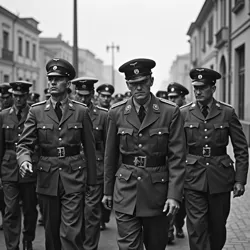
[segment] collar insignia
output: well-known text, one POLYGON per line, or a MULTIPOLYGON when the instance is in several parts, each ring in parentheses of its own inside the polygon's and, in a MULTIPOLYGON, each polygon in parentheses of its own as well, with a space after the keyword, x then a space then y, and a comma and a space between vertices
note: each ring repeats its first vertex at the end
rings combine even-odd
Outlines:
POLYGON ((159 110, 159 106, 157 104, 153 104, 153 109, 157 111, 159 110))
POLYGON ((127 105, 125 109, 127 112, 131 110, 131 105, 127 105))
POLYGON ((191 107, 195 107, 196 105, 194 102, 191 106, 191 107))

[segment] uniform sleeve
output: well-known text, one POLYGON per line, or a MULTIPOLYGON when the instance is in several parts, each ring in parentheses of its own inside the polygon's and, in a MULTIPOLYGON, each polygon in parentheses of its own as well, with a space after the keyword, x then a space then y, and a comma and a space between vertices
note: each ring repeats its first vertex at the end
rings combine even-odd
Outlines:
POLYGON ((114 111, 111 109, 108 113, 108 121, 107 136, 105 152, 104 163, 104 194, 107 195, 112 195, 113 193, 115 178, 115 173, 116 173, 119 156, 119 138, 117 135, 117 128, 114 115, 114 111))
POLYGON ((37 142, 37 127, 36 120, 34 112, 34 109, 31 107, 28 114, 27 118, 25 122, 23 131, 17 145, 16 152, 18 165, 20 166, 24 161, 27 161, 32 162, 31 157, 34 151, 36 140, 37 142))
POLYGON ((185 177, 185 170, 186 162, 185 164, 186 154, 186 144, 185 140, 184 131, 183 120, 178 107, 176 107, 172 117, 172 121, 170 125, 169 137, 168 150, 168 163, 169 175, 168 198, 177 200, 181 202, 182 201, 184 181, 185 177))
POLYGON ((84 111, 83 130, 83 136, 82 141, 84 152, 85 158, 87 165, 87 169, 88 173, 87 174, 87 184, 91 185, 95 185, 96 183, 97 176, 96 167, 96 160, 95 145, 95 141, 93 131, 93 127, 92 122, 90 118, 88 109, 84 111))
POLYGON ((248 147, 246 138, 242 129, 242 126, 233 108, 232 110, 232 114, 229 128, 230 130, 230 136, 233 147, 235 159, 235 168, 236 172, 235 179, 236 182, 240 182, 241 184, 245 185, 247 181, 247 176, 249 164, 249 162, 248 147))

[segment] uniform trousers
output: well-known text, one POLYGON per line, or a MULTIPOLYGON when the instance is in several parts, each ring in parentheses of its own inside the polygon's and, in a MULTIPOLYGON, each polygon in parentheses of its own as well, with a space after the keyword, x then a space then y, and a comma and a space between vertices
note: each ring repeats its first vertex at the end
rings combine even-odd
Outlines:
POLYGON ((167 243, 168 237, 166 237, 168 231, 169 223, 168 218, 166 215, 147 217, 138 217, 131 215, 126 214, 115 211, 115 215, 117 224, 118 234, 118 246, 120 250, 143 250, 143 242, 146 250, 165 250, 167 243))
POLYGON ((18 249, 20 239, 21 227, 21 211, 19 201, 22 200, 22 209, 24 218, 23 221, 23 240, 28 241, 33 241, 35 238, 35 234, 37 218, 38 213, 36 207, 37 203, 37 199, 35 189, 35 182, 22 183, 14 182, 3 182, 3 186, 4 196, 6 206, 5 213, 3 221, 3 225, 6 247, 9 250, 18 249))
POLYGON ((187 227, 189 239, 190 250, 221 250, 225 244, 226 238, 226 224, 227 220, 230 210, 230 192, 219 193, 217 194, 210 194, 207 192, 203 192, 185 189, 185 195, 187 218, 187 227))
POLYGON ((85 196, 85 205, 84 209, 85 217, 85 235, 84 246, 84 250, 97 250, 100 237, 100 224, 102 211, 101 210, 101 203, 103 195, 103 184, 97 184, 99 185, 95 185, 89 186, 85 196))
POLYGON ((180 205, 180 208, 176 214, 174 220, 174 224, 176 229, 180 229, 183 228, 184 224, 185 224, 186 210, 185 204, 185 200, 183 199, 180 205))
POLYGON ((45 250, 83 250, 82 228, 83 222, 83 197, 84 195, 82 191, 80 192, 71 193, 67 194, 63 186, 61 179, 59 178, 58 188, 58 192, 57 196, 48 196, 50 195, 39 194, 39 199, 41 199, 44 220, 45 234, 45 250))

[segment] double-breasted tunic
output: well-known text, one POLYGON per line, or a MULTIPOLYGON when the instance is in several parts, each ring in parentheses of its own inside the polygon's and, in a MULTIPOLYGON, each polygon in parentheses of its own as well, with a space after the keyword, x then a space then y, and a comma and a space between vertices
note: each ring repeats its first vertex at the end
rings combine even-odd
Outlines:
POLYGON ((107 195, 113 195, 113 207, 115 211, 131 215, 135 212, 137 216, 144 216, 142 217, 162 215, 162 212, 166 199, 171 198, 181 202, 185 170, 185 149, 183 123, 181 117, 179 108, 174 104, 166 100, 157 98, 151 93, 151 100, 145 118, 141 124, 134 106, 132 98, 115 104, 110 109, 108 115, 108 129, 104 164, 105 180, 104 193, 107 195), (122 164, 118 166, 118 161, 120 154, 122 158, 122 164), (143 166, 136 164, 142 159, 145 165, 143 166))

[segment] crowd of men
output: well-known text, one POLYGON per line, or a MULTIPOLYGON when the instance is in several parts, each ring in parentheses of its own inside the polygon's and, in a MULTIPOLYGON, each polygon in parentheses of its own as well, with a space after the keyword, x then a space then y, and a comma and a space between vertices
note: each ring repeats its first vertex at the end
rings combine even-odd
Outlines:
POLYGON ((239 120, 232 106, 217 100, 213 97, 216 87, 216 81, 222 77, 218 72, 205 68, 196 68, 189 71, 196 100, 186 105, 186 98, 190 91, 180 83, 170 82, 166 90, 158 91, 155 96, 150 90, 155 81, 151 71, 156 65, 155 61, 143 58, 133 59, 120 66, 119 71, 124 74, 129 92, 114 95, 115 89, 111 84, 101 84, 95 89, 98 79, 82 76, 75 79, 75 69, 68 61, 55 57, 46 64, 48 87, 44 91, 45 101, 39 101, 40 95, 30 91, 32 84, 26 81, 17 81, 0 84, 1 100, 0 125, 0 208, 3 218, 3 226, 6 248, 10 250, 19 249, 22 228, 23 235, 22 242, 23 250, 32 250, 38 216, 38 206, 41 216, 39 221, 45 228, 45 250, 76 249, 98 249, 100 231, 105 229, 113 208, 117 226, 117 247, 122 250, 132 249, 163 250, 177 238, 185 238, 183 227, 186 219, 190 250, 222 250, 226 240, 226 224, 230 209, 231 190, 235 198, 244 194, 248 168, 248 145, 239 120), (225 150, 230 138, 234 150, 235 164, 225 150))

